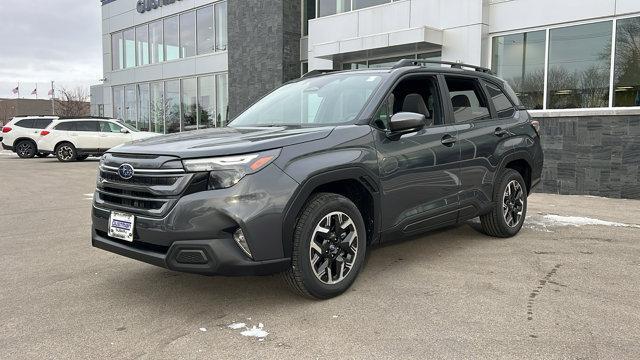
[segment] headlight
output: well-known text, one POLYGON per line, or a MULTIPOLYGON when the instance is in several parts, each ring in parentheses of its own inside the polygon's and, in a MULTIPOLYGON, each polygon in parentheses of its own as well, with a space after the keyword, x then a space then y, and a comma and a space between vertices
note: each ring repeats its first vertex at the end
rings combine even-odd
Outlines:
POLYGON ((238 183, 244 176, 257 172, 275 160, 279 154, 281 150, 271 150, 258 153, 232 156, 198 159, 183 160, 183 165, 186 170, 190 172, 209 172, 209 189, 221 189, 230 187, 238 183))

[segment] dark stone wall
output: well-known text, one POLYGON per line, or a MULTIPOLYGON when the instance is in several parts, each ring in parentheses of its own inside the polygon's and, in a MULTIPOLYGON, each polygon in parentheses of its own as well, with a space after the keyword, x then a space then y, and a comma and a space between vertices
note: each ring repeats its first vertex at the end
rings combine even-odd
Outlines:
POLYGON ((541 124, 541 135, 545 158, 542 181, 536 191, 549 193, 590 195, 617 198, 640 199, 640 116, 626 115, 611 115, 609 116, 594 116, 543 118, 536 118, 541 124))
POLYGON ((300 76, 300 47, 299 43, 301 36, 301 2, 297 0, 230 0, 228 4, 228 38, 229 46, 228 50, 229 72, 229 114, 231 119, 268 92, 285 82, 300 76))

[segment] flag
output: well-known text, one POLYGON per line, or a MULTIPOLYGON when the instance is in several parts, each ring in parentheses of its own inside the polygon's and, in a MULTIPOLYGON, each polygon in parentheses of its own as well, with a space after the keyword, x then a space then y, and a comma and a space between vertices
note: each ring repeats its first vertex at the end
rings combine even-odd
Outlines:
POLYGON ((19 87, 17 87, 12 90, 13 94, 18 94, 19 92, 19 87))
POLYGON ((50 91, 49 89, 48 96, 54 96, 54 90, 53 87, 50 91))
POLYGON ((35 88, 31 93, 31 95, 37 95, 37 88, 35 88))

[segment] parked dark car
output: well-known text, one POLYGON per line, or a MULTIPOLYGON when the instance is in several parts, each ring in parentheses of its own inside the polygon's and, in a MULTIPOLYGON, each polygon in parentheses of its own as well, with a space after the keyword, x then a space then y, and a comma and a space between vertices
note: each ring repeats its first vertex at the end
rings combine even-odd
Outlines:
POLYGON ((172 270, 209 275, 250 275, 283 272, 288 283, 302 295, 325 299, 341 294, 355 281, 371 245, 410 236, 480 216, 483 231, 490 236, 509 237, 518 233, 525 219, 528 193, 540 181, 543 158, 537 126, 507 84, 482 67, 451 63, 436 67, 429 61, 403 60, 391 68, 353 71, 316 71, 276 89, 234 119, 229 127, 188 132, 143 140, 111 149, 101 160, 93 211, 93 246, 172 270))

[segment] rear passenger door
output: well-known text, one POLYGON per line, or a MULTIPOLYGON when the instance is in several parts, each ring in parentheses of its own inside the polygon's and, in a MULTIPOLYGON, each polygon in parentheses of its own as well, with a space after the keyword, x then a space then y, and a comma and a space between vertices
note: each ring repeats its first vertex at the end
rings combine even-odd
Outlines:
POLYGON ((98 121, 76 121, 77 147, 85 151, 92 151, 97 152, 100 146, 100 130, 98 121))
POLYGON ((450 109, 458 135, 458 143, 461 153, 460 172, 460 181, 461 185, 459 194, 460 204, 459 221, 474 217, 486 210, 491 206, 493 187, 502 156, 512 148, 508 141, 509 135, 509 129, 513 124, 513 118, 516 112, 514 106, 498 86, 472 76, 457 76, 445 76, 447 86, 450 109))

